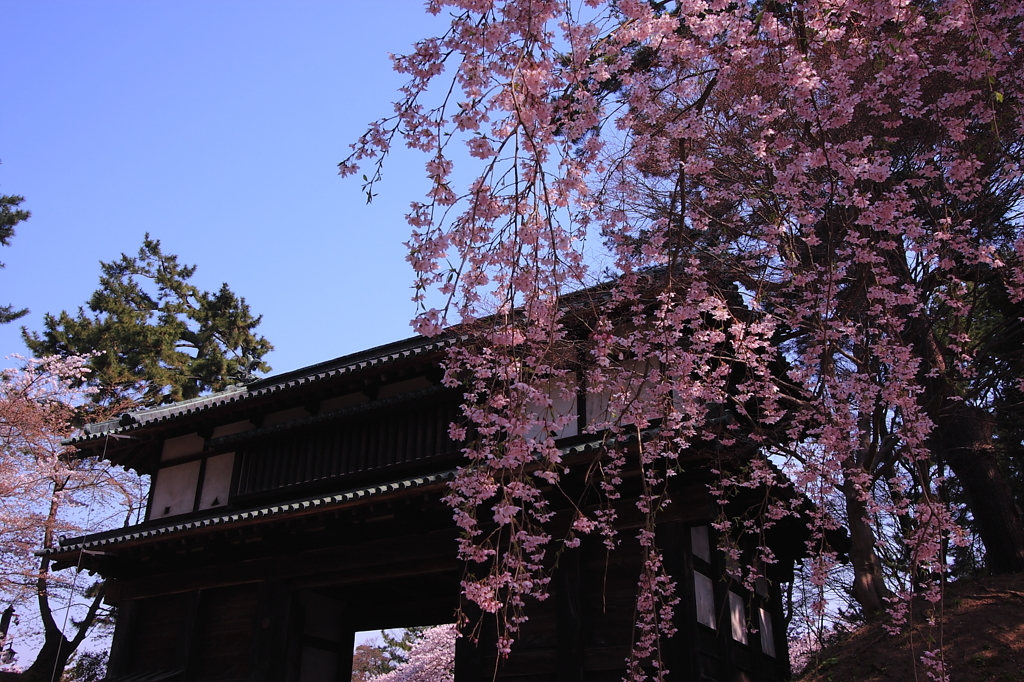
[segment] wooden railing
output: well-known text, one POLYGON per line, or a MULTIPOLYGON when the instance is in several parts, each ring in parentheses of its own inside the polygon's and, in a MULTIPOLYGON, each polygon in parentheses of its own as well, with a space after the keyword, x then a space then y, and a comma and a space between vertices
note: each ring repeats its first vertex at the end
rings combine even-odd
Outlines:
POLYGON ((289 486, 296 486, 413 463, 454 453, 459 447, 448 435, 449 424, 456 420, 459 412, 457 397, 448 392, 434 393, 387 406, 376 407, 372 404, 339 416, 297 428, 275 431, 241 442, 235 451, 241 459, 236 494, 242 496, 261 493, 289 486))

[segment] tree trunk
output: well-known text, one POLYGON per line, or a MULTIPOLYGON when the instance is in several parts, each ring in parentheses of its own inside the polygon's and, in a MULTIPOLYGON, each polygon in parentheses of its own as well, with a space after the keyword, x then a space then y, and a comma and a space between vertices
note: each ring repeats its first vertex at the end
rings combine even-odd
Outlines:
POLYGON ((885 611, 886 605, 885 599, 890 593, 884 582, 881 562, 875 550, 876 538, 869 521, 866 504, 862 499, 860 490, 855 481, 855 475, 860 467, 851 460, 843 464, 847 473, 843 487, 851 543, 850 558, 854 571, 853 594, 867 618, 879 615, 885 611))
POLYGON ((948 401, 937 421, 937 426, 933 434, 933 448, 952 469, 968 497, 976 528, 986 548, 985 566, 991 573, 999 574, 1024 572, 1024 524, 1021 511, 999 469, 993 449, 995 418, 983 409, 969 406, 959 401, 948 401))
POLYGON ((44 556, 40 570, 40 576, 37 580, 38 591, 37 598, 44 627, 44 642, 34 661, 22 675, 21 682, 60 682, 69 659, 82 643, 96 619, 100 609, 105 592, 105 584, 101 584, 82 620, 73 622, 75 629, 75 636, 69 640, 64 634, 54 618, 50 607, 46 578, 50 563, 44 556))
POLYGON ((58 637, 47 636, 42 647, 31 666, 23 672, 20 678, 22 682, 59 682, 69 659, 77 647, 67 640, 62 634, 58 637))
POLYGON ((919 369, 921 385, 926 388, 922 402, 935 426, 929 438, 929 446, 935 462, 949 465, 967 496, 975 527, 986 549, 985 564, 990 573, 1024 573, 1024 517, 998 467, 993 445, 996 424, 994 416, 986 410, 966 404, 954 383, 949 379, 950 373, 940 345, 931 329, 919 330, 917 350, 923 360, 919 369))

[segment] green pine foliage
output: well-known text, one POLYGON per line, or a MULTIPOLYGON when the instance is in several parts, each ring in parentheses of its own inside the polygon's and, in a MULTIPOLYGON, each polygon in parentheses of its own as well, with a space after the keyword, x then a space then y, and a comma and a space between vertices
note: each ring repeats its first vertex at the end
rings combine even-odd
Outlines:
POLYGON ((403 628, 399 636, 395 636, 385 629, 380 632, 384 643, 383 650, 388 658, 392 663, 392 669, 408 661, 408 654, 420 640, 424 634, 432 626, 415 626, 407 628, 403 628))
MULTIPOLYGON (((14 195, 0 195, 0 245, 8 246, 10 241, 15 235, 15 226, 28 219, 31 215, 29 211, 19 208, 25 197, 14 195)), ((15 310, 12 305, 0 306, 0 324, 5 324, 24 316, 28 313, 28 309, 21 309, 15 310)), ((4 263, 0 263, 1 269, 4 263)))
POLYGON ((356 646, 353 656, 353 666, 351 682, 367 682, 396 670, 399 666, 408 662, 409 654, 432 626, 416 626, 393 631, 383 630, 379 633, 384 644, 379 644, 375 637, 356 646))
POLYGON ((61 678, 61 682, 103 682, 106 678, 108 652, 100 652, 85 651, 77 652, 71 660, 69 666, 65 669, 61 678))
POLYGON ((225 282, 217 292, 202 291, 190 282, 197 267, 178 263, 177 256, 163 253, 159 242, 147 234, 137 256, 122 255, 117 261, 101 262, 100 286, 77 314, 46 315, 42 334, 23 329, 24 341, 36 356, 92 354, 92 379, 99 391, 93 397, 100 404, 111 405, 127 401, 146 407, 192 398, 252 380, 254 372, 267 372, 271 368, 261 359, 273 346, 254 331, 263 317, 253 316, 245 299, 236 295, 225 282))

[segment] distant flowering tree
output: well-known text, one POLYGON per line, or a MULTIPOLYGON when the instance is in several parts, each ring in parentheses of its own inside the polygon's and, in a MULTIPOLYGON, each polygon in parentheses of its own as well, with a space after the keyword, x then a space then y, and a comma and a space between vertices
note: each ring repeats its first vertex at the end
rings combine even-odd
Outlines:
POLYGON ((425 632, 432 628, 429 626, 415 626, 407 628, 403 628, 396 633, 385 630, 380 631, 380 638, 373 637, 356 646, 353 656, 352 682, 365 682, 391 672, 408 661, 409 654, 421 641, 425 632))
POLYGON ((425 629, 409 651, 406 660, 398 665, 395 669, 383 675, 373 678, 377 682, 454 682, 455 644, 458 633, 456 624, 448 624, 425 629))
MULTIPOLYGON (((1006 396, 1021 389, 1024 107, 1024 4, 1015 1, 775 0, 584 0, 430 0, 430 13, 450 12, 450 29, 395 60, 395 69, 409 76, 391 117, 374 123, 339 169, 345 175, 374 159, 364 178, 369 197, 390 146, 400 141, 427 154, 428 196, 411 207, 409 253, 421 309, 415 328, 428 336, 457 321, 479 329, 478 341, 451 352, 446 382, 466 387, 465 424, 452 427, 454 437, 475 434, 449 498, 464 534, 459 552, 483 568, 462 584, 466 597, 499 619, 499 649, 506 654, 525 615, 526 598, 546 596, 551 547, 597 531, 614 547, 613 509, 578 517, 567 537, 551 537, 551 510, 541 487, 558 482, 565 471, 552 435, 569 422, 550 408, 575 393, 578 366, 589 393, 607 396, 606 416, 588 427, 606 438, 604 458, 587 472, 588 481, 610 501, 618 495, 623 467, 643 468, 644 562, 637 598, 638 625, 630 676, 638 680, 658 661, 660 637, 671 634, 674 591, 652 531, 680 452, 713 441, 748 460, 742 477, 723 465, 715 491, 724 504, 729 488, 777 484, 763 454, 782 464, 797 491, 814 502, 812 582, 823 585, 832 558, 819 539, 826 528, 841 522, 852 537, 852 593, 866 616, 898 607, 912 590, 936 600, 951 546, 965 541, 948 504, 950 483, 962 490, 993 571, 1024 571, 1024 523, 992 455, 994 423, 1006 396), (898 545, 904 571, 886 570, 881 550, 898 545), (433 289, 445 303, 427 307, 433 289)), ((743 526, 723 513, 716 525, 724 536, 759 532, 792 510, 777 504, 743 526)), ((945 676, 940 651, 928 672, 945 676)))
POLYGON ((367 682, 393 669, 393 666, 380 646, 375 645, 372 641, 366 641, 357 645, 353 653, 353 660, 351 682, 367 682))
POLYGON ((49 358, 25 360, 20 368, 0 372, 0 567, 0 599, 19 608, 37 608, 43 631, 43 645, 34 662, 23 671, 21 679, 27 682, 56 679, 94 625, 105 617, 102 583, 96 584, 65 572, 53 572, 49 559, 36 556, 36 551, 56 546, 61 536, 73 536, 104 528, 125 519, 138 506, 142 491, 137 477, 103 462, 79 459, 62 441, 72 434, 71 420, 91 389, 75 388, 88 371, 85 357, 49 358))

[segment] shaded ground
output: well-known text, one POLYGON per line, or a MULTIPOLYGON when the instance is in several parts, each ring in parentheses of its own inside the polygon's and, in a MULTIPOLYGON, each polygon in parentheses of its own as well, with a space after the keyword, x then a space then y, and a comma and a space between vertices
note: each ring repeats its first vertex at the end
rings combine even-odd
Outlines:
POLYGON ((841 641, 824 649, 797 679, 803 682, 930 682, 929 672, 920 660, 924 651, 941 647, 950 682, 1024 682, 1024 575, 962 580, 947 587, 941 617, 933 626, 926 623, 926 616, 933 610, 922 603, 914 603, 914 629, 897 636, 890 636, 879 623, 864 626, 841 641))

